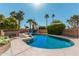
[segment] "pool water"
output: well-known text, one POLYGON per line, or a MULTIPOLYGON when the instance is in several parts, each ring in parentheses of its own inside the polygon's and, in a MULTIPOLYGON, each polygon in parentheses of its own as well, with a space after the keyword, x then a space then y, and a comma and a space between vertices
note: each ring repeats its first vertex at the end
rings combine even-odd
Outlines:
POLYGON ((43 48, 50 49, 51 49, 64 48, 69 47, 74 45, 74 43, 67 39, 54 37, 53 36, 45 35, 34 35, 32 39, 30 41, 26 41, 27 44, 33 47, 43 48))

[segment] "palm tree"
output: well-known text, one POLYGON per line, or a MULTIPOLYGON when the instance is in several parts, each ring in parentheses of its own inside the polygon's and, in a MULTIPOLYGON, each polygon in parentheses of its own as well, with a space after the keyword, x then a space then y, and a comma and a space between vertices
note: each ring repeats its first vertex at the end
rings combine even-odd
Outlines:
POLYGON ((52 14, 52 22, 54 20, 55 14, 52 14))
POLYGON ((19 11, 17 14, 18 23, 20 26, 20 22, 24 19, 23 15, 24 17, 24 12, 20 10, 19 11))
POLYGON ((34 19, 28 19, 27 23, 29 23, 30 30, 31 28, 32 30, 32 25, 34 21, 32 20, 34 19))
POLYGON ((52 14, 52 18, 56 17, 55 16, 55 14, 52 14))
POLYGON ((15 17, 16 18, 17 17, 17 13, 14 11, 13 11, 10 13, 11 17, 15 17))
POLYGON ((46 28, 47 30, 48 23, 47 18, 48 20, 49 16, 48 14, 45 14, 46 24, 46 28))
POLYGON ((28 26, 24 25, 25 29, 30 28, 28 26))
POLYGON ((23 16, 24 16, 24 12, 20 10, 19 11, 19 12, 12 11, 10 14, 12 18, 13 17, 17 19, 17 23, 20 27, 20 22, 24 19, 23 16))
POLYGON ((78 28, 79 24, 79 16, 78 15, 74 15, 68 20, 66 21, 74 28, 78 28))
POLYGON ((33 20, 32 24, 33 22, 32 26, 32 30, 33 28, 35 30, 38 24, 33 20))
POLYGON ((35 30, 37 25, 37 23, 32 19, 30 19, 26 22, 28 23, 29 21, 30 29, 31 31, 31 29, 35 30))

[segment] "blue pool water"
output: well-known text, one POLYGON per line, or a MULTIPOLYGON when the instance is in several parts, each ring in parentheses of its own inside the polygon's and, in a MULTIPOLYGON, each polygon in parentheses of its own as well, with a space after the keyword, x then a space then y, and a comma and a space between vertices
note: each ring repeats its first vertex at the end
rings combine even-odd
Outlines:
POLYGON ((34 35, 32 39, 30 41, 26 41, 27 44, 34 47, 42 48, 51 49, 64 48, 69 47, 74 45, 74 43, 67 39, 60 38, 47 35, 34 35))

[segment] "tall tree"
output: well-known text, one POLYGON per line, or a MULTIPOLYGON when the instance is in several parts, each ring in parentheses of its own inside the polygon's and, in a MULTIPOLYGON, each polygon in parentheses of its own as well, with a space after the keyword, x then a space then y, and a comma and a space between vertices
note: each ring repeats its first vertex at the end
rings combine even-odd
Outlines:
POLYGON ((17 14, 16 20, 17 18, 18 22, 19 26, 20 24, 20 22, 24 19, 23 15, 24 17, 24 12, 20 10, 19 11, 17 14))
POLYGON ((0 15, 0 28, 1 36, 5 36, 4 35, 3 29, 5 28, 4 25, 5 16, 1 14, 0 15))
POLYGON ((28 19, 27 23, 29 23, 29 26, 31 30, 32 28, 32 24, 33 20, 32 19, 28 19))
POLYGON ((12 18, 13 17, 17 19, 17 23, 20 27, 20 22, 24 19, 23 15, 24 17, 24 12, 20 10, 19 11, 19 12, 12 11, 10 14, 12 18))
POLYGON ((17 18, 15 17, 17 17, 17 13, 15 11, 11 11, 13 12, 10 12, 11 17, 17 18))
POLYGON ((52 14, 52 18, 56 17, 55 16, 55 14, 52 14))
POLYGON ((33 20, 32 28, 35 30, 36 29, 38 24, 34 21, 33 20))
POLYGON ((8 29, 15 30, 16 30, 18 25, 16 19, 17 18, 11 17, 7 18, 7 20, 5 22, 6 25, 8 25, 8 29))
POLYGON ((52 22, 54 20, 55 14, 52 14, 52 22))
POLYGON ((49 21, 47 21, 49 17, 49 15, 47 14, 45 14, 46 24, 46 28, 47 30, 48 22, 49 21))
POLYGON ((79 15, 74 15, 71 17, 70 18, 69 20, 66 21, 71 25, 72 28, 78 28, 79 24, 79 15))
POLYGON ((37 23, 32 19, 28 19, 27 23, 29 23, 30 27, 30 29, 34 29, 35 26, 36 28, 37 23))
POLYGON ((60 20, 56 19, 52 21, 52 24, 58 24, 62 23, 60 20))
POLYGON ((13 30, 17 29, 18 25, 16 19, 17 18, 11 17, 5 18, 5 16, 1 14, 0 17, 0 28, 1 36, 4 36, 4 31, 2 30, 9 29, 7 30, 12 30, 15 29, 13 30))

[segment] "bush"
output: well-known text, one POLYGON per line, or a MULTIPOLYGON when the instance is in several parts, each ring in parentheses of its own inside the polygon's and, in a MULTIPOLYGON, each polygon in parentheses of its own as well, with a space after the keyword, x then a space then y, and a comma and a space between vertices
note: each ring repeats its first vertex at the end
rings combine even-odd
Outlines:
POLYGON ((0 46, 7 44, 9 42, 9 38, 5 36, 0 36, 0 46))
POLYGON ((40 26, 39 29, 46 29, 46 27, 44 26, 40 26))
POLYGON ((55 23, 57 24, 53 23, 55 24, 50 25, 47 27, 48 33, 49 34, 61 35, 63 31, 65 28, 65 24, 59 23, 55 23))

